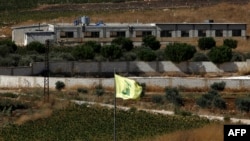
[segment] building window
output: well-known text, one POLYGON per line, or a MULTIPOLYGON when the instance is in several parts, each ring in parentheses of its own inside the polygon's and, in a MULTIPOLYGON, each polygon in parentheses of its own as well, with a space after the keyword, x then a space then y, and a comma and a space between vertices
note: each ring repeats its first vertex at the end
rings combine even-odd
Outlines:
POLYGON ((111 31, 110 33, 110 37, 125 37, 125 31, 111 31))
POLYGON ((223 30, 216 30, 215 32, 215 36, 218 37, 222 37, 223 35, 223 30))
POLYGON ((172 37, 172 31, 168 30, 163 30, 162 32, 161 30, 160 37, 172 37))
POLYGON ((241 36, 241 30, 232 30, 232 36, 241 36))
POLYGON ((198 37, 206 37, 206 30, 198 30, 198 37))
POLYGON ((136 37, 142 37, 150 35, 152 35, 152 31, 136 31, 136 37))
POLYGON ((67 32, 61 31, 60 34, 60 38, 73 38, 74 37, 74 33, 72 32, 67 32))
POLYGON ((85 32, 84 35, 84 37, 89 38, 99 38, 100 36, 100 32, 85 32))
POLYGON ((189 31, 181 31, 181 37, 189 37, 189 31))

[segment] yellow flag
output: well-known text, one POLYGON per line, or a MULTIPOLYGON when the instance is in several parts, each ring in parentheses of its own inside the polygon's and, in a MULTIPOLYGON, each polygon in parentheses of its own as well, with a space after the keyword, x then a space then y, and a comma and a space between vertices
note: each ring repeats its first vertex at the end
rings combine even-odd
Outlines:
POLYGON ((128 99, 137 99, 139 98, 142 91, 142 87, 134 80, 124 77, 120 76, 116 74, 115 75, 115 82, 116 92, 116 96, 117 98, 128 99))

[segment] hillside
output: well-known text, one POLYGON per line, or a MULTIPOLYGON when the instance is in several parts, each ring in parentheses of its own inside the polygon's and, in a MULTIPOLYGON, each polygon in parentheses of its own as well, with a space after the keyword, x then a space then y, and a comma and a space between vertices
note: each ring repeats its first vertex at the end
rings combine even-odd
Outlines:
MULTIPOLYGON (((11 37, 11 26, 15 26, 31 24, 46 23, 54 23, 58 22, 65 23, 72 23, 76 17, 85 15, 89 16, 92 22, 97 22, 101 20, 105 22, 118 22, 122 23, 126 22, 128 23, 137 22, 144 23, 167 22, 204 22, 205 20, 212 19, 216 22, 237 22, 250 24, 249 14, 250 14, 249 10, 250 6, 249 0, 239 0, 241 1, 225 0, 218 1, 212 0, 205 1, 189 0, 178 0, 174 1, 137 1, 109 3, 78 3, 50 4, 42 3, 34 4, 33 8, 24 8, 20 10, 0 12, 0 37, 11 37)), ((250 51, 249 46, 249 41, 240 41, 239 43, 238 50, 243 51, 250 51)), ((247 30, 247 35, 250 35, 250 29, 247 30)))

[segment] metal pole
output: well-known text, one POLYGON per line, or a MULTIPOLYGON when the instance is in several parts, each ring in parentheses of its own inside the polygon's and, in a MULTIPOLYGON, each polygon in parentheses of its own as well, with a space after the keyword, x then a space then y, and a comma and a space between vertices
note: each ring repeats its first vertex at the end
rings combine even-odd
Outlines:
POLYGON ((44 79, 44 101, 47 102, 49 101, 49 44, 50 44, 49 40, 46 40, 45 53, 45 61, 44 59, 45 64, 44 79))
POLYGON ((114 83, 115 81, 114 86, 115 89, 114 94, 114 141, 116 141, 116 87, 115 74, 115 68, 114 71, 114 83))

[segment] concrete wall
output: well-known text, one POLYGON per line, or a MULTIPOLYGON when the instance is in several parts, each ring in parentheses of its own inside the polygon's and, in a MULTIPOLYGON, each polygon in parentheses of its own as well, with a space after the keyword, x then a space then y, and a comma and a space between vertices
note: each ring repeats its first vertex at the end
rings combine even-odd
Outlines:
MULTIPOLYGON (((233 72, 238 72, 242 70, 250 70, 250 59, 245 62, 230 62, 219 65, 214 64, 211 62, 183 62, 178 64, 168 61, 161 61, 145 62, 141 61, 113 62, 59 62, 50 62, 49 66, 52 73, 59 74, 68 74, 72 76, 79 74, 96 74, 113 73, 114 71, 120 73, 165 73, 169 72, 186 73, 194 74, 201 73, 210 73, 233 72)), ((44 62, 35 62, 29 67, 5 67, 7 68, 1 67, 0 70, 0 75, 11 75, 18 76, 23 75, 27 76, 40 74, 44 69, 44 62)))
MULTIPOLYGON (((233 89, 245 89, 250 90, 250 77, 242 78, 206 78, 184 77, 130 77, 128 78, 133 79, 141 83, 145 83, 147 87, 148 86, 155 86, 164 88, 167 87, 174 87, 197 88, 208 88, 212 84, 215 82, 222 82, 222 81, 226 82, 226 88, 233 89)), ((97 85, 101 85, 105 87, 114 87, 114 78, 69 78, 55 77, 51 77, 49 80, 49 86, 52 90, 53 89, 55 88, 55 84, 57 81, 61 81, 65 83, 66 87, 66 88, 89 87, 95 86, 97 85)), ((42 77, 38 77, 16 76, 0 76, 0 88, 26 88, 39 87, 43 88, 44 86, 44 78, 42 77)))

